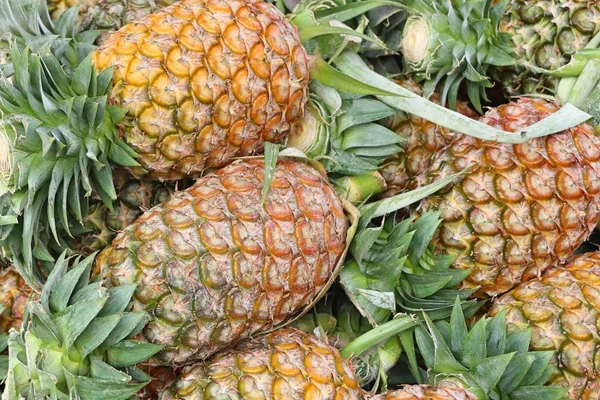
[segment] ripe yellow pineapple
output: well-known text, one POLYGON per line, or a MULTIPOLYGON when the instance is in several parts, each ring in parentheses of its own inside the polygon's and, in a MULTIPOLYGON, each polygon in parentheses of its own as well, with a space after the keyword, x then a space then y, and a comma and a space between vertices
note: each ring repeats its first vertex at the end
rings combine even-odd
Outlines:
POLYGON ((522 284, 495 301, 489 313, 494 314, 505 311, 509 331, 516 332, 528 329, 532 329, 531 350, 556 350, 557 354, 553 361, 554 370, 550 380, 551 384, 569 387, 569 399, 594 399, 600 397, 600 374, 598 368, 600 337, 598 321, 600 317, 600 252, 593 252, 574 257, 560 267, 549 270, 539 278, 522 284))
POLYGON ((188 175, 198 175, 207 169, 222 167, 237 156, 250 155, 259 151, 265 141, 280 142, 298 126, 308 95, 308 79, 307 56, 295 29, 273 5, 259 0, 183 0, 134 22, 107 36, 102 45, 93 55, 93 61, 99 72, 114 65, 116 69, 113 80, 112 103, 126 110, 127 114, 120 126, 121 134, 125 142, 141 156, 136 160, 143 166, 136 171, 161 180, 179 179, 188 175))
POLYGON ((206 362, 184 368, 174 384, 162 393, 161 400, 182 399, 217 399, 221 398, 264 399, 348 400, 362 398, 361 390, 349 361, 342 359, 337 349, 314 336, 295 329, 285 329, 276 331, 241 344, 233 349, 206 362))
POLYGON ((280 159, 263 206, 261 200, 265 166, 263 158, 237 162, 200 179, 189 189, 176 193, 171 200, 148 211, 118 236, 97 258, 97 266, 115 287, 138 283, 133 305, 134 311, 151 311, 152 319, 141 333, 148 342, 166 345, 165 350, 152 361, 160 365, 179 365, 207 357, 232 344, 284 321, 290 316, 302 310, 330 284, 345 248, 348 225, 341 202, 325 178, 313 168, 299 161, 280 159))
MULTIPOLYGON (((446 135, 430 159, 421 163, 422 173, 404 178, 407 189, 421 186, 462 170, 467 170, 454 185, 424 200, 418 209, 419 213, 435 210, 441 210, 443 221, 434 239, 437 250, 457 256, 454 266, 461 269, 473 268, 473 273, 462 283, 465 288, 480 287, 479 296, 491 296, 506 292, 521 282, 537 277, 545 270, 566 260, 589 235, 600 220, 600 141, 591 125, 583 124, 562 132, 515 145, 486 141, 459 134, 446 135)), ((515 131, 539 121, 559 109, 554 103, 541 99, 523 98, 493 109, 479 119, 488 125, 508 131, 515 131)), ((429 133, 421 133, 421 137, 429 137, 429 133)), ((410 132, 418 137, 419 131, 410 132)))
POLYGON ((477 400, 476 396, 466 390, 459 388, 440 386, 416 385, 406 385, 401 389, 395 390, 391 390, 383 394, 367 397, 368 400, 477 400))

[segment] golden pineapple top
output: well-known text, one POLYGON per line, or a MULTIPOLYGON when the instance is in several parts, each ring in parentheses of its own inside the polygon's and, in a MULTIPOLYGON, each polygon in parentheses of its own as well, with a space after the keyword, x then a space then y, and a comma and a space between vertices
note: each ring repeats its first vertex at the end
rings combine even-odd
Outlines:
POLYGON ((176 382, 162 394, 162 400, 179 399, 216 399, 224 397, 251 399, 357 400, 362 398, 360 388, 349 361, 342 359, 337 349, 314 336, 295 329, 287 329, 275 331, 246 342, 206 362, 186 367, 179 375, 176 382))
POLYGON ((263 206, 261 199, 264 176, 264 159, 237 162, 200 179, 190 188, 176 193, 171 200, 146 212, 114 240, 112 245, 101 253, 97 261, 98 268, 110 277, 113 285, 138 284, 133 303, 134 310, 149 310, 153 317, 142 333, 146 340, 167 346, 165 350, 153 363, 179 365, 207 357, 233 343, 270 328, 305 308, 329 282, 345 248, 348 225, 341 202, 325 178, 316 170, 304 163, 287 159, 279 160, 263 206))
POLYGON ((139 161, 145 172, 150 172, 152 177, 162 179, 179 179, 187 175, 198 175, 208 168, 223 167, 235 157, 253 154, 262 148, 264 141, 277 142, 283 140, 298 124, 308 97, 308 73, 307 56, 295 29, 273 5, 259 0, 183 0, 129 24, 107 37, 100 48, 93 55, 93 62, 99 71, 115 65, 112 102, 128 111, 121 128, 123 140, 140 155, 139 161))

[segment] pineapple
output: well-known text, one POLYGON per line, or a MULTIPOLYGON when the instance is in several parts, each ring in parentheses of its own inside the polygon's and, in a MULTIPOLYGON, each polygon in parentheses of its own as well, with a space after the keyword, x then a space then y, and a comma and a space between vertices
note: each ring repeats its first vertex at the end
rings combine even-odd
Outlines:
MULTIPOLYGON (((479 296, 494 296, 509 290, 521 282, 538 277, 545 270, 566 260, 589 235, 600 220, 600 142, 590 124, 583 124, 562 132, 514 145, 481 140, 458 134, 449 135, 428 162, 428 168, 406 182, 406 187, 411 188, 435 181, 458 171, 467 170, 453 186, 424 200, 417 211, 421 213, 439 209, 444 220, 434 239, 437 250, 457 257, 453 267, 461 269, 474 268, 471 274, 463 283, 464 288, 479 288, 479 296)), ((543 99, 523 98, 490 110, 480 121, 497 128, 515 131, 538 121, 559 110, 555 104, 543 99)), ((388 180, 393 181, 395 177, 388 175, 388 180)))
POLYGON ((59 227, 68 232, 71 226, 83 223, 83 206, 94 192, 107 204, 118 197, 112 181, 112 165, 129 167, 139 176, 156 180, 177 180, 223 166, 237 157, 260 152, 265 141, 282 141, 299 125, 308 95, 308 60, 297 31, 273 5, 256 0, 209 1, 182 1, 129 24, 107 36, 102 46, 81 62, 72 73, 60 67, 61 61, 50 54, 43 56, 17 46, 11 50, 14 69, 29 73, 11 77, 0 75, 0 109, 5 126, 2 133, 11 145, 11 168, 7 178, 0 177, 9 195, 21 191, 23 201, 13 201, 13 213, 22 216, 23 231, 14 230, 11 250, 24 266, 23 275, 33 278, 34 259, 52 260, 47 249, 40 248, 47 238, 58 238, 59 227))
POLYGON ((569 62, 572 55, 585 47, 588 43, 600 30, 600 5, 597 1, 579 0, 518 0, 509 2, 499 25, 499 30, 507 34, 519 60, 519 65, 501 68, 498 74, 499 79, 508 96, 547 92, 554 93, 557 85, 556 78, 541 74, 536 74, 529 65, 549 70, 556 70, 569 62))
POLYGON ((0 312, 0 334, 7 334, 13 328, 20 329, 24 314, 26 305, 32 292, 30 287, 24 281, 14 267, 8 266, 0 271, 0 310, 4 310, 0 312))
POLYGON ((509 331, 516 332, 530 329, 533 333, 530 348, 536 350, 556 350, 557 354, 552 361, 553 372, 550 378, 551 384, 569 388, 568 398, 573 399, 591 399, 600 397, 600 376, 598 372, 599 341, 598 318, 600 314, 600 305, 598 298, 600 287, 600 251, 576 256, 557 268, 552 269, 543 274, 540 278, 524 283, 495 301, 490 313, 495 314, 502 312, 506 313, 509 331))
POLYGON ((442 103, 454 104, 460 82, 465 80, 469 98, 476 109, 482 114, 481 98, 486 99, 485 90, 493 85, 492 78, 503 84, 507 95, 539 93, 555 94, 556 79, 539 73, 544 70, 554 71, 568 63, 574 53, 584 48, 600 29, 600 7, 597 1, 579 0, 496 0, 489 2, 478 0, 406 0, 405 5, 410 15, 403 30, 401 47, 407 71, 426 81, 426 96, 432 95, 435 87, 439 84, 443 87, 442 103))
POLYGON ((112 244, 97 257, 97 268, 116 287, 138 284, 133 304, 134 311, 150 311, 154 319, 143 329, 142 336, 149 342, 165 345, 165 350, 152 362, 159 365, 177 365, 208 357, 220 350, 284 321, 291 315, 301 311, 325 290, 334 279, 346 245, 348 224, 341 201, 323 176, 307 164, 289 159, 280 159, 263 206, 261 202, 265 166, 263 158, 235 163, 200 179, 189 189, 176 193, 171 200, 151 209, 116 237, 112 244))
POLYGON ((125 118, 119 126, 123 139, 140 157, 136 160, 142 165, 135 172, 160 180, 180 179, 189 175, 198 175, 207 169, 223 167, 237 156, 249 155, 260 151, 265 141, 280 142, 298 127, 308 98, 308 74, 307 55, 300 41, 296 30, 274 6, 261 0, 183 0, 134 22, 107 36, 100 48, 93 53, 93 63, 100 72, 115 65, 111 103, 127 111, 125 118))
POLYGON ((257 399, 311 399, 330 400, 339 399, 349 400, 362 398, 360 387, 349 362, 341 358, 338 350, 312 335, 293 329, 275 331, 239 345, 233 349, 206 362, 184 368, 173 385, 163 392, 159 399, 163 400, 178 399, 218 399, 222 398, 257 399))
MULTIPOLYGON (((567 391, 565 387, 547 386, 552 368, 548 363, 556 354, 554 350, 530 350, 532 339, 531 331, 511 332, 508 328, 506 313, 502 312, 491 318, 484 315, 468 326, 457 299, 450 319, 434 322, 425 314, 424 323, 415 329, 415 342, 427 370, 418 372, 417 381, 436 386, 432 393, 444 393, 448 387, 453 394, 469 395, 479 399, 522 399, 534 393, 543 395, 545 400, 556 399, 563 399, 567 391)), ((407 347, 407 351, 416 351, 407 347)))
POLYGON ((403 389, 389 391, 385 393, 368 397, 368 400, 450 400, 477 400, 476 396, 461 388, 457 388, 441 386, 440 387, 425 385, 407 385, 401 388, 403 389))
MULTIPOLYGON (((401 113, 393 116, 389 122, 390 128, 402 137, 406 138, 407 142, 403 143, 403 151, 389 157, 381 167, 380 171, 387 184, 387 188, 382 197, 390 197, 416 188, 424 184, 418 180, 422 176, 422 172, 430 169, 433 155, 446 147, 448 142, 452 140, 454 133, 444 128, 412 114, 401 113)), ((411 79, 396 80, 396 83, 418 95, 423 96, 423 87, 411 79)), ((476 118, 477 114, 465 102, 457 102, 456 108, 459 113, 471 118, 476 118)), ((440 103, 440 96, 436 93, 429 99, 436 103, 440 103)))
POLYGON ((136 284, 106 288, 101 280, 87 284, 93 257, 78 261, 67 271, 68 260, 61 257, 46 282, 40 300, 29 303, 30 316, 36 314, 21 332, 13 331, 9 343, 11 356, 5 398, 41 398, 52 393, 58 397, 97 398, 98 393, 109 393, 116 399, 127 399, 136 392, 139 398, 180 399, 260 398, 266 400, 285 399, 364 399, 358 379, 353 370, 351 360, 396 335, 406 333, 411 338, 414 332, 416 341, 406 348, 409 359, 414 359, 416 343, 428 369, 428 379, 443 387, 461 387, 480 398, 520 398, 529 391, 543 391, 547 400, 559 399, 567 390, 559 387, 542 387, 548 377, 548 361, 555 353, 551 351, 528 351, 530 336, 521 333, 507 334, 503 313, 491 319, 482 318, 468 331, 459 300, 455 301, 450 322, 438 321, 434 323, 424 314, 421 321, 413 315, 402 315, 371 330, 352 341, 339 352, 325 340, 292 328, 275 330, 237 344, 202 362, 187 361, 183 369, 149 368, 146 361, 162 347, 133 339, 142 327, 157 318, 143 311, 129 311, 135 296, 136 284), (141 368, 131 368, 133 363, 143 363, 141 368), (148 385, 153 375, 156 381, 148 385))

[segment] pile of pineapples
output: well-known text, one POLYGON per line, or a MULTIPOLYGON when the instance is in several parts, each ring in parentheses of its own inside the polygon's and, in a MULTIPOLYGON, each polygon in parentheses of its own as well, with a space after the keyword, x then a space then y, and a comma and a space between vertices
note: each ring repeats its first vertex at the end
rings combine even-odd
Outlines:
POLYGON ((600 217, 600 2, 586 0, 135 0, 0 0, 0 371, 2 399, 358 399, 369 400, 416 399, 600 399, 600 253, 594 233, 600 217))

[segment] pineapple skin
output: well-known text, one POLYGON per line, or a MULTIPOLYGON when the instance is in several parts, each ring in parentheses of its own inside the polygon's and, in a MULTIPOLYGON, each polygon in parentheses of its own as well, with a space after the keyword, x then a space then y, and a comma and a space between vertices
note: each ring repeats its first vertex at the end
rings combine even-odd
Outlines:
POLYGON ((21 327, 26 306, 32 293, 31 288, 27 285, 23 279, 13 266, 9 266, 0 272, 0 306, 4 307, 4 312, 0 316, 0 334, 8 334, 11 328, 19 329, 21 327))
MULTIPOLYGON (((427 177, 421 173, 430 169, 433 155, 445 148, 456 135, 445 128, 412 114, 398 113, 387 123, 391 129, 408 140, 403 146, 404 151, 390 157, 382 165, 380 171, 386 182, 387 188, 380 196, 386 198, 415 189, 426 184, 427 177)), ((424 94, 421 86, 411 79, 401 79, 394 82, 420 96, 424 94)), ((456 104, 456 111, 473 119, 477 118, 477 113, 469 107, 467 103, 459 101, 456 104)), ((440 96, 435 92, 429 100, 440 105, 440 96)))
POLYGON ((90 231, 76 236, 73 248, 78 254, 86 256, 96 251, 102 250, 109 245, 117 234, 125 229, 134 222, 145 211, 170 199, 176 189, 186 188, 187 182, 160 182, 136 178, 123 168, 114 168, 113 173, 113 182, 117 195, 117 200, 113 202, 111 211, 98 197, 92 200, 88 213, 84 219, 84 224, 90 231))
MULTIPOLYGON (((78 20, 82 28, 93 30, 116 31, 128 23, 134 21, 138 20, 156 11, 167 7, 173 4, 177 0, 82 0, 80 3, 80 8, 78 20)), ((102 42, 107 33, 101 34, 100 42, 102 42)))
POLYGON ((495 301, 490 311, 491 316, 505 310, 509 330, 514 332, 529 329, 533 330, 530 348, 534 350, 555 350, 557 355, 554 361, 555 370, 549 384, 569 387, 568 398, 573 399, 596 399, 600 397, 600 376, 598 372, 600 338, 600 252, 592 252, 574 257, 560 267, 549 270, 538 279, 524 283, 495 301))
POLYGON ((304 163, 282 158, 278 162, 265 203, 261 207, 261 194, 264 176, 264 160, 259 159, 237 162, 200 179, 189 189, 176 193, 171 200, 146 212, 133 224, 117 236, 113 243, 98 256, 96 263, 98 270, 115 286, 138 283, 133 303, 133 309, 149 311, 153 318, 141 333, 145 340, 166 346, 165 350, 152 360, 153 364, 175 366, 207 358, 216 352, 286 320, 290 316, 304 309, 329 282, 344 251, 348 224, 341 202, 327 180, 316 170, 304 163))
MULTIPOLYGON (((585 47, 595 34, 600 31, 600 5, 597 1, 581 0, 514 0, 509 2, 499 26, 500 30, 510 36, 518 60, 522 60, 534 66, 550 70, 555 70, 568 63, 572 55, 585 47)), ((558 79, 553 77, 536 74, 528 68, 520 67, 504 67, 499 70, 499 78, 508 96, 536 93, 554 93, 558 79)))
POLYGON ((167 180, 180 179, 186 176, 200 176, 205 170, 225 166, 235 157, 251 155, 261 151, 265 141, 281 142, 299 126, 308 96, 308 67, 307 56, 296 30, 274 6, 261 0, 183 0, 132 23, 107 36, 100 48, 93 53, 93 63, 99 71, 116 65, 111 103, 126 110, 127 114, 120 125, 122 139, 140 155, 137 161, 143 166, 134 170, 137 175, 147 174, 150 179, 167 180))
MULTIPOLYGON (((439 209, 443 220, 433 240, 437 251, 457 256, 453 267, 463 269, 473 268, 473 272, 463 283, 464 288, 479 287, 478 296, 483 297, 494 296, 506 292, 520 283, 540 276, 543 271, 567 260, 589 235, 600 220, 600 141, 590 124, 583 124, 563 132, 514 145, 481 140, 464 135, 443 131, 446 135, 412 132, 416 136, 436 138, 430 152, 419 152, 419 143, 426 143, 429 139, 416 140, 417 145, 407 151, 406 158, 423 170, 415 176, 405 175, 405 187, 412 188, 422 186, 469 167, 468 171, 460 177, 458 182, 424 200, 417 209, 417 214, 439 209)), ((505 131, 515 131, 537 122, 559 109, 556 105, 542 99, 521 98, 517 101, 492 109, 479 120, 505 131)))
POLYGON ((360 388, 349 361, 342 359, 338 350, 313 335, 294 329, 277 330, 246 342, 204 363, 197 364, 184 368, 174 384, 162 393, 161 400, 205 399, 204 400, 225 398, 240 399, 264 399, 349 400, 362 399, 360 388))
POLYGON ((397 390, 391 390, 383 394, 375 395, 367 398, 367 400, 450 400, 476 400, 477 397, 464 389, 458 388, 440 386, 418 385, 407 385, 397 390))
POLYGON ((82 30, 99 30, 100 32, 97 43, 101 44, 108 34, 119 29, 128 23, 142 18, 156 11, 169 6, 177 1, 175 0, 63 0, 48 0, 47 3, 49 12, 52 19, 55 20, 64 12, 69 8, 79 5, 78 16, 77 20, 78 28, 82 30))

